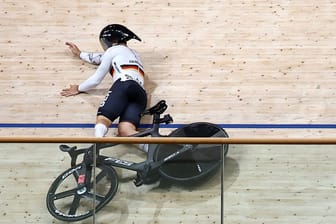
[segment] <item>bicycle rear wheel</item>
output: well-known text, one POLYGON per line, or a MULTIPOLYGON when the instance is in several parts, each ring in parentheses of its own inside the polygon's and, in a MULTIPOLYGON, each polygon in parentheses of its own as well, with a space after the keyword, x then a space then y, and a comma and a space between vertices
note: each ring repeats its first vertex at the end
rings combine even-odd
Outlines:
MULTIPOLYGON (((189 150, 177 156, 163 164, 159 169, 160 174, 167 179, 181 183, 186 182, 190 183, 190 182, 202 180, 203 178, 211 176, 211 174, 218 170, 223 158, 228 152, 228 144, 194 144, 192 150, 189 150)), ((199 122, 190 124, 175 130, 167 137, 228 137, 228 134, 219 126, 211 123, 203 122, 199 122)), ((160 144, 155 151, 153 160, 158 161, 163 159, 184 147, 184 144, 160 144)))
POLYGON ((83 220, 93 215, 94 211, 97 212, 107 204, 114 196, 117 191, 118 183, 117 174, 113 168, 102 164, 97 164, 96 175, 96 195, 94 195, 93 176, 93 170, 91 175, 90 186, 79 188, 78 187, 77 181, 79 177, 78 172, 82 165, 80 164, 65 171, 55 179, 49 189, 46 200, 48 210, 52 216, 60 220, 69 222, 83 220))

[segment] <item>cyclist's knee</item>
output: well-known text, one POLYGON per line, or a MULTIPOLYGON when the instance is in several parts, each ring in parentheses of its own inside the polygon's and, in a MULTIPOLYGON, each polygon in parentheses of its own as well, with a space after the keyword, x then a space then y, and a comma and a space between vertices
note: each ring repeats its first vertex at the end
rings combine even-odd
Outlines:
POLYGON ((118 134, 120 137, 124 137, 132 135, 136 133, 137 133, 135 125, 129 122, 120 122, 118 126, 118 134))

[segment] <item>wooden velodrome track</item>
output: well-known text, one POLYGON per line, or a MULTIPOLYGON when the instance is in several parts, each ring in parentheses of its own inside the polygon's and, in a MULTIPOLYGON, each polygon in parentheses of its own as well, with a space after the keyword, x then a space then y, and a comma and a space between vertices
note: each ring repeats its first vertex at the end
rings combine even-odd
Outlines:
MULTIPOLYGON (((94 72, 95 68, 74 58, 63 43, 73 40, 82 50, 101 51, 97 36, 102 27, 109 23, 123 23, 133 30, 144 40, 140 43, 133 41, 128 44, 141 54, 146 70, 146 86, 149 96, 149 106, 164 98, 169 106, 168 111, 174 118, 175 126, 168 126, 163 131, 168 133, 174 127, 196 121, 207 121, 219 124, 226 129, 231 137, 287 137, 291 138, 336 137, 335 99, 336 65, 336 2, 331 0, 291 0, 183 1, 123 1, 119 2, 78 0, 70 1, 37 1, 0 0, 1 15, 0 26, 0 100, 0 136, 91 137, 96 110, 110 85, 111 80, 108 76, 97 89, 74 97, 64 98, 59 95, 60 90, 72 83, 79 83, 94 72)), ((336 172, 334 146, 233 145, 225 164, 224 193, 224 223, 336 223, 335 187, 336 172)), ((56 175, 68 167, 68 158, 57 150, 57 144, 1 144, 0 187, 0 223, 62 223, 52 218, 46 211, 44 199, 49 185, 56 175)), ((97 223, 220 223, 220 181, 218 176, 193 191, 178 188, 158 189, 143 194, 132 188, 131 180, 122 182, 116 203, 112 203, 98 216, 97 223)), ((140 159, 144 156, 138 152, 128 152, 125 147, 115 154, 140 159)), ((143 124, 149 124, 149 118, 143 118, 143 124)), ((109 133, 112 137, 116 132, 112 129, 109 133)), ((119 171, 126 180, 128 175, 119 171)), ((82 223, 92 223, 91 219, 82 223)))

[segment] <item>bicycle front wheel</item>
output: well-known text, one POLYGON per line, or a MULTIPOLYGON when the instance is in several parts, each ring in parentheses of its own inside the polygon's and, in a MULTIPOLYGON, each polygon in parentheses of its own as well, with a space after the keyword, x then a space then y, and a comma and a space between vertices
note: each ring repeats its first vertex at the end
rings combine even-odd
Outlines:
POLYGON ((83 165, 79 164, 65 171, 56 178, 49 189, 46 200, 48 210, 52 216, 60 220, 69 222, 82 220, 91 216, 105 206, 113 197, 117 191, 118 183, 117 174, 113 168, 102 164, 97 164, 96 173, 96 184, 94 190, 93 167, 91 170, 92 174, 89 186, 79 187, 77 183, 79 178, 78 171, 83 165))
MULTIPOLYGON (((167 179, 181 183, 186 182, 190 183, 190 182, 202 180, 203 178, 211 176, 219 168, 223 158, 228 152, 228 144, 193 144, 193 149, 192 149, 180 154, 164 163, 159 169, 160 174, 167 179)), ((228 134, 219 126, 211 123, 203 122, 196 122, 177 129, 172 132, 168 137, 228 137, 228 134)), ((184 147, 184 144, 160 144, 155 151, 154 156, 154 160, 157 161, 162 160, 184 147)))

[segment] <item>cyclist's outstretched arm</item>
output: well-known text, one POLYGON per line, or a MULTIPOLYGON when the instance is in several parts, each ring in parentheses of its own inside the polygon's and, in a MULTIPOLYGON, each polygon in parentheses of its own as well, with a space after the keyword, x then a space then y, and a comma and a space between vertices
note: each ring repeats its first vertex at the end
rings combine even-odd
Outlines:
POLYGON ((85 61, 91 64, 98 65, 101 63, 101 59, 104 53, 86 52, 81 51, 76 44, 75 44, 71 42, 66 42, 66 44, 69 48, 73 54, 84 61, 85 61))

